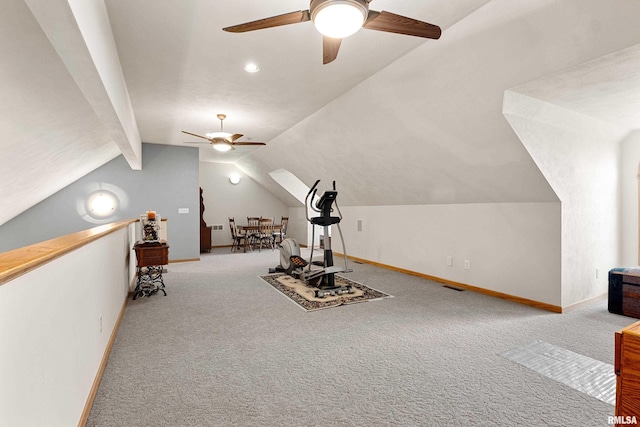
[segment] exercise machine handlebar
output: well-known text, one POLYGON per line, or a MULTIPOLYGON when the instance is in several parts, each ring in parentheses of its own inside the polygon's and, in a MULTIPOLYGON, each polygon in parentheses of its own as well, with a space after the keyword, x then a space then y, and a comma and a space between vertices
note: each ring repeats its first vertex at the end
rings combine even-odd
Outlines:
POLYGON ((308 207, 310 207, 317 212, 319 212, 320 211, 313 208, 312 204, 317 192, 317 187, 321 180, 317 180, 311 188, 305 198, 305 213, 307 221, 311 221, 308 211, 308 207), (308 201, 311 196, 311 203, 308 201))
POLYGON ((331 212, 333 212, 333 205, 335 204, 339 214, 339 218, 342 219, 342 215, 338 206, 336 196, 337 196, 336 183, 335 179, 332 183, 333 190, 325 191, 314 204, 318 191, 318 185, 321 180, 317 180, 306 195, 305 200, 305 214, 307 221, 314 223, 309 215, 309 209, 317 213, 321 213, 323 217, 329 218, 331 212))

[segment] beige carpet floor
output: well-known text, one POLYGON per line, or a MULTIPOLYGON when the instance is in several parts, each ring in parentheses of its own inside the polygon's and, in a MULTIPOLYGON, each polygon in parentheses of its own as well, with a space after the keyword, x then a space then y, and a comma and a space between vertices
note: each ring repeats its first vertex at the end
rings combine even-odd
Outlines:
POLYGON ((116 427, 259 426, 339 426, 360 427, 395 426, 605 426, 615 407, 501 356, 504 351, 538 340, 611 365, 614 357, 614 332, 637 320, 607 312, 605 300, 561 315, 467 291, 459 292, 420 278, 361 264, 353 264, 349 278, 395 297, 308 313, 298 308, 259 278, 278 262, 277 251, 229 254, 228 248, 203 256, 200 262, 170 264, 165 279, 168 296, 157 295, 129 302, 87 425, 116 427))

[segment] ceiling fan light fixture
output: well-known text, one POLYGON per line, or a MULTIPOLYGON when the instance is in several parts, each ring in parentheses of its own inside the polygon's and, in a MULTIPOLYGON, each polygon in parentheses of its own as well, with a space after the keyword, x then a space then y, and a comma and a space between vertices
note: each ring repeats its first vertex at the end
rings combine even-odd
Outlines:
MULTIPOLYGON (((217 117, 220 121, 220 129, 222 129, 218 132, 213 132, 207 133, 204 135, 208 138, 213 139, 224 139, 229 137, 233 135, 231 134, 223 131, 223 121, 226 117, 226 115, 224 114, 217 114, 217 117)), ((228 150, 223 150, 226 151, 228 150)))
POLYGON ((207 138, 211 138, 215 139, 219 138, 222 139, 230 137, 232 134, 225 132, 210 132, 212 133, 207 133, 205 134, 207 138))
POLYGON ((368 14, 368 5, 365 0, 314 0, 311 6, 311 18, 317 30, 325 36, 333 38, 345 38, 357 32, 363 26, 368 14))
POLYGON ((240 134, 231 134, 223 131, 223 121, 227 116, 224 114, 217 114, 217 116, 220 121, 220 132, 214 132, 208 133, 204 136, 186 131, 181 131, 183 133, 203 139, 208 140, 215 150, 222 152, 226 152, 230 150, 234 150, 236 145, 245 146, 263 146, 267 144, 263 142, 235 142, 244 135, 240 134))
POLYGON ((212 144, 214 149, 221 152, 226 152, 231 150, 232 148, 233 147, 229 144, 225 142, 217 142, 213 144, 212 144))

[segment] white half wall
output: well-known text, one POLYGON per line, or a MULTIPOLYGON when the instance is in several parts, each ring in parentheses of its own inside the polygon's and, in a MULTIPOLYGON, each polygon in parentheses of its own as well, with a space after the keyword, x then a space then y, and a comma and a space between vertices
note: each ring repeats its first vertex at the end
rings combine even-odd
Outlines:
POLYGON ((119 315, 126 300, 135 269, 131 268, 135 258, 131 250, 134 240, 134 225, 132 224, 60 257, 0 286, 0 385, 0 426, 76 426, 79 422, 119 315))

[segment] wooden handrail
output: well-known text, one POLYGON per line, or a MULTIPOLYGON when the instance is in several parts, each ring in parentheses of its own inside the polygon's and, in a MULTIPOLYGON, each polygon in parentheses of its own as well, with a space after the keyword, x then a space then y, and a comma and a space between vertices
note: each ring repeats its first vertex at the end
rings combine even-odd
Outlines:
POLYGON ((138 220, 130 219, 103 225, 63 236, 6 252, 0 254, 0 286, 40 266, 76 249, 100 238, 101 237, 126 227, 138 220))

